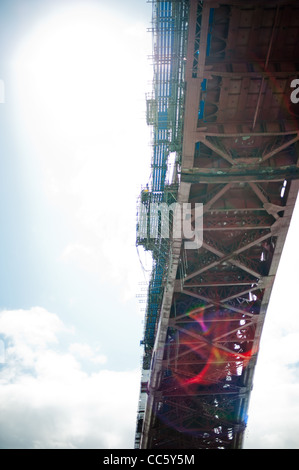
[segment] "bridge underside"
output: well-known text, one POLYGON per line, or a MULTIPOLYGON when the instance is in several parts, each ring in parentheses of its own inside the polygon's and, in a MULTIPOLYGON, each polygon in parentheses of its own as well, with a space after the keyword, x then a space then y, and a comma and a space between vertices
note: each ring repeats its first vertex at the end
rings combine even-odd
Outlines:
MULTIPOLYGON (((144 365, 144 376, 141 393, 147 397, 139 411, 136 438, 138 448, 241 448, 246 425, 249 400, 262 330, 272 288, 299 187, 298 133, 299 104, 291 103, 292 81, 299 77, 297 45, 299 41, 299 6, 297 1, 194 1, 187 2, 154 2, 154 9, 161 12, 162 4, 169 4, 174 16, 177 3, 185 4, 188 14, 184 74, 181 148, 176 148, 179 156, 174 182, 177 186, 176 201, 180 203, 203 203, 203 243, 199 249, 186 249, 183 238, 169 240, 169 257, 158 316, 155 320, 155 338, 150 350, 151 367, 144 365)), ((194 210, 192 216, 193 228, 196 224, 194 210)))

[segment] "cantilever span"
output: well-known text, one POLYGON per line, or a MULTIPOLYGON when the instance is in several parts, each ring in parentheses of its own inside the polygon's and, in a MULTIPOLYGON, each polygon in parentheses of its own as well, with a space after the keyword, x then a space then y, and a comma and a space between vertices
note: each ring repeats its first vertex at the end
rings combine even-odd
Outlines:
MULTIPOLYGON (((144 347, 140 396, 135 443, 135 448, 195 448, 241 448, 246 425, 249 400, 262 330, 271 292, 299 188, 299 105, 294 98, 294 86, 299 78, 297 46, 299 34, 299 6, 297 1, 287 0, 252 1, 233 0, 154 1, 152 22, 154 71, 153 92, 147 99, 147 121, 153 130, 152 182, 140 195, 140 208, 137 226, 137 244, 152 252, 153 266, 148 295, 143 343, 144 347), (195 204, 203 203, 202 228, 202 243, 195 249, 186 249, 184 235, 164 237, 161 231, 163 219, 150 216, 152 203, 191 204, 191 223, 196 226, 195 204), (156 224, 158 236, 152 238, 147 226, 156 224), (175 163, 170 167, 170 155, 175 163)), ((168 212, 168 222, 173 229, 175 217, 168 212)))

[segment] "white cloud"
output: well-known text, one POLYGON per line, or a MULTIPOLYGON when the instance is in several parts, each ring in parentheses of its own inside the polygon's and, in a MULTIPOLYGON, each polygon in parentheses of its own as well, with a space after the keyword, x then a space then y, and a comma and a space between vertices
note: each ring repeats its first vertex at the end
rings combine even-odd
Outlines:
POLYGON ((96 364, 104 364, 107 362, 107 358, 105 355, 101 354, 95 353, 92 349, 88 344, 78 343, 72 343, 69 347, 69 352, 74 355, 81 358, 90 360, 91 361, 96 364))
POLYGON ((11 311, 5 310, 0 313, 0 334, 5 337, 5 359, 9 367, 6 371, 10 375, 18 372, 17 365, 25 367, 32 367, 35 361, 37 352, 43 351, 51 345, 57 343, 57 334, 63 331, 67 331, 60 319, 54 313, 47 312, 44 308, 36 307, 29 310, 22 310, 22 309, 11 311))
POLYGON ((92 373, 85 372, 78 359, 85 358, 102 365, 106 358, 86 344, 71 343, 67 352, 63 352, 58 333, 66 328, 57 316, 39 307, 29 310, 0 312, 0 334, 6 338, 7 347, 5 364, 1 366, 0 411, 1 416, 0 429, 1 448, 132 448, 134 441, 135 421, 137 409, 139 384, 139 371, 129 371, 119 372, 101 369, 92 373), (21 319, 21 324, 17 326, 17 319, 21 319))
MULTIPOLYGON (((299 363, 286 364, 283 357, 279 360, 278 356, 273 349, 267 356, 263 355, 257 367, 254 379, 255 385, 253 389, 251 398, 252 406, 250 409, 248 427, 244 443, 246 448, 267 449, 292 449, 299 448, 299 424, 298 420, 299 412, 299 363), (272 359, 271 352, 273 353, 272 359)), ((283 341, 278 341, 275 347, 279 350, 283 351, 283 341)))
POLYGON ((46 346, 48 343, 57 342, 56 334, 65 328, 63 324, 57 315, 51 313, 40 307, 36 307, 29 310, 23 310, 21 309, 12 311, 6 310, 2 311, 0 317, 0 330, 9 336, 13 336, 18 342, 26 343, 40 347, 46 346), (44 328, 45 324, 47 325, 47 329, 44 328))
POLYGON ((282 255, 266 316, 261 340, 261 344, 254 379, 254 385, 250 400, 248 427, 244 442, 244 448, 292 449, 299 448, 299 347, 299 312, 297 299, 299 251, 296 249, 299 229, 299 200, 298 200, 282 255))

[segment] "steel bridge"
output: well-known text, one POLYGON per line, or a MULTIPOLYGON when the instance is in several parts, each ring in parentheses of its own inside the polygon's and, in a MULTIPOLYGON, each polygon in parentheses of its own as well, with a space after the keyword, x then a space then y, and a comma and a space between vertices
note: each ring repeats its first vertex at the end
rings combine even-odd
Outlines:
POLYGON ((297 0, 278 0, 260 1, 231 0, 177 1, 153 1, 152 31, 153 37, 153 92, 147 98, 147 122, 152 128, 153 151, 150 185, 141 191, 137 224, 137 244, 152 253, 153 267, 148 290, 143 343, 142 376, 135 443, 136 448, 162 449, 241 448, 246 425, 249 401, 262 330, 273 285, 299 187, 299 105, 296 93, 299 81, 299 5, 297 0), (151 206, 161 204, 191 204, 191 222, 194 230, 197 222, 195 208, 197 203, 203 204, 201 245, 193 249, 187 249, 185 235, 173 236, 174 217, 171 211, 165 215, 170 225, 169 237, 163 236, 163 214, 152 215, 151 206), (148 229, 154 225, 156 236, 148 229))

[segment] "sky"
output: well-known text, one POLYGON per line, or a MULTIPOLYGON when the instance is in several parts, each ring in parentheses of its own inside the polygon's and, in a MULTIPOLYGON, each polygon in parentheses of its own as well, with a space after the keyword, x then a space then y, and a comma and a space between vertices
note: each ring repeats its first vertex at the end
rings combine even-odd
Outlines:
MULTIPOLYGON (((136 299, 136 293, 145 296, 149 266, 142 270, 135 245, 137 195, 148 179, 151 153, 150 132, 145 123, 145 93, 151 89, 152 68, 148 56, 151 52, 151 36, 149 32, 152 5, 145 1, 95 0, 5 0, 0 3, 0 79, 5 91, 4 99, 0 100, 0 239, 1 253, 0 278, 0 449, 29 448, 133 448, 139 391, 144 305, 136 299)), ((248 426, 244 443, 247 448, 299 448, 299 443, 299 333, 299 314, 296 299, 298 252, 295 248, 299 226, 299 208, 297 208, 284 253, 266 321, 250 405, 248 426)))

